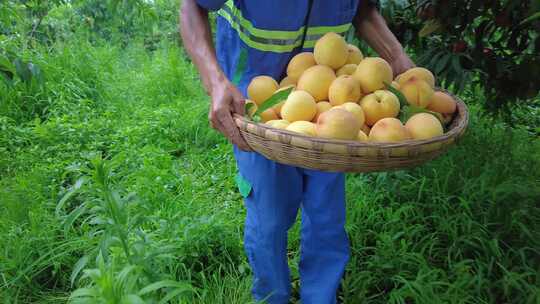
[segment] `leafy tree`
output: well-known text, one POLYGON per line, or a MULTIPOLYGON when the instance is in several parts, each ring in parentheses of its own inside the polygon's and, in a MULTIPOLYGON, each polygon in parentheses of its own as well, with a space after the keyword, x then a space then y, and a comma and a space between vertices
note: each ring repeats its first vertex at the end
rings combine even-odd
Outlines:
POLYGON ((399 1, 382 1, 382 10, 390 25, 401 41, 414 48, 419 56, 417 60, 420 65, 426 66, 435 72, 443 81, 443 86, 454 86, 454 90, 461 90, 468 84, 478 84, 482 86, 487 97, 485 106, 491 110, 499 110, 513 103, 538 97, 540 86, 540 79, 534 75, 540 75, 540 2, 535 0, 526 1, 506 0, 463 0, 459 1, 437 0, 403 0, 399 1))

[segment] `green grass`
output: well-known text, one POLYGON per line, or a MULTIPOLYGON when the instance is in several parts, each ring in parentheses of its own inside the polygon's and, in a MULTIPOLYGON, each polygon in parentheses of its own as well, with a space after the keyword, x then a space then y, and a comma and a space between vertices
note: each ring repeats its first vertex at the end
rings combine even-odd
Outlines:
MULTIPOLYGON (((193 290, 182 292, 179 287, 161 288, 144 295, 150 304, 178 290, 175 303, 250 303, 250 273, 242 248, 244 208, 234 182, 236 168, 229 143, 209 127, 207 119, 208 99, 201 88, 196 71, 176 44, 163 42, 151 53, 136 41, 124 48, 75 39, 29 54, 44 70, 46 81, 44 89, 0 84, 0 295, 3 303, 63 303, 76 288, 86 288, 95 297, 92 303, 112 303, 153 283, 166 280, 189 284, 193 290), (71 284, 71 274, 82 256, 87 256, 86 277, 80 271, 71 284), (79 180, 85 182, 77 189, 73 187, 79 180)), ((523 128, 511 128, 497 120, 484 117, 478 106, 478 93, 471 89, 462 97, 471 106, 472 120, 465 138, 445 155, 414 170, 372 174, 352 174, 347 177, 348 220, 347 227, 352 247, 352 256, 339 295, 344 303, 540 303, 540 283, 540 142, 523 128)), ((298 295, 298 258, 299 234, 297 225, 291 230, 290 253, 295 299, 298 295)))

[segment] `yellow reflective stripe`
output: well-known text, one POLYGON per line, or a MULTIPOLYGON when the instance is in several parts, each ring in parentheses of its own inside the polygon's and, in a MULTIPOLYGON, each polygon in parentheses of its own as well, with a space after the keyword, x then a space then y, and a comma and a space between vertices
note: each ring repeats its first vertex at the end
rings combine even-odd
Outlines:
MULTIPOLYGON (((278 43, 274 44, 270 44, 271 41, 266 39, 249 35, 249 32, 240 25, 240 23, 235 22, 229 14, 225 10, 220 10, 218 14, 228 21, 232 28, 236 30, 241 40, 245 43, 250 47, 260 50, 264 51, 279 52, 290 52, 300 45, 301 41, 300 40, 296 41, 292 44, 280 44, 278 43)), ((277 42, 276 39, 273 39, 274 42, 277 42)))
POLYGON ((267 30, 261 29, 254 27, 252 23, 248 20, 244 18, 240 10, 236 7, 234 5, 232 0, 230 0, 225 3, 225 9, 229 9, 231 14, 239 20, 240 25, 250 32, 252 34, 258 36, 262 38, 275 39, 296 39, 303 35, 304 27, 302 27, 295 31, 287 31, 267 30))
MULTIPOLYGON (((222 8, 217 13, 225 19, 226 19, 232 28, 236 30, 241 40, 250 47, 264 51, 279 52, 290 52, 300 46, 305 27, 303 26, 299 29, 295 31, 286 31, 266 30, 257 28, 248 20, 243 17, 241 10, 235 7, 232 0, 228 0, 222 8)), ((343 35, 349 30, 351 23, 334 26, 322 26, 308 27, 303 48, 313 48, 317 40, 326 33, 331 32, 335 32, 343 35)))
POLYGON ((352 24, 348 23, 349 24, 345 24, 337 26, 330 26, 312 27, 308 28, 307 34, 304 43, 303 48, 314 48, 316 41, 320 38, 325 34, 329 32, 334 32, 343 36, 348 32, 352 24))
POLYGON ((317 40, 311 40, 309 41, 305 41, 303 47, 304 48, 314 48, 316 41, 317 40))
POLYGON ((347 32, 351 25, 351 23, 347 23, 345 24, 334 26, 323 26, 309 27, 307 31, 307 36, 314 35, 323 35, 329 32, 342 33, 347 32))

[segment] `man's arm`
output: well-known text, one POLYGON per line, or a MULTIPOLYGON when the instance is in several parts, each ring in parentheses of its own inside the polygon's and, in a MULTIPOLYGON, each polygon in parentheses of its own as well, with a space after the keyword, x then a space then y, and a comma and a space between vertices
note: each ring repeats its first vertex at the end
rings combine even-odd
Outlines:
POLYGON ((208 18, 208 11, 199 6, 195 0, 183 0, 180 12, 180 33, 185 49, 200 73, 204 88, 212 100, 209 115, 209 119, 213 127, 225 135, 232 143, 237 145, 241 150, 251 150, 241 135, 233 120, 232 113, 244 114, 244 98, 238 90, 227 78, 224 74, 217 61, 215 50, 212 39, 211 30, 208 18))
POLYGON ((415 66, 414 64, 406 54, 402 46, 390 30, 387 25, 383 17, 380 15, 375 6, 368 3, 368 1, 362 1, 357 14, 353 22, 357 31, 358 36, 364 40, 384 59, 389 62, 392 67, 395 77, 408 69, 415 66))

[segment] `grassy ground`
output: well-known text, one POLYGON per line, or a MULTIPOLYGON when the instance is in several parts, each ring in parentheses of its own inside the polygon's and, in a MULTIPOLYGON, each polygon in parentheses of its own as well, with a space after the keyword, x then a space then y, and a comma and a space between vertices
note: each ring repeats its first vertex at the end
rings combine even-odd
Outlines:
MULTIPOLYGON (((130 295, 155 282, 170 282, 139 296, 149 303, 177 294, 176 303, 250 303, 250 272, 242 251, 243 205, 234 183, 236 169, 230 145, 207 125, 208 100, 201 88, 195 71, 177 46, 164 42, 153 52, 147 52, 142 45, 135 43, 123 49, 105 44, 73 41, 59 44, 34 56, 46 74, 45 89, 0 84, 0 297, 3 303, 56 303, 65 301, 71 292, 89 297, 89 303, 138 303, 130 295)), ((417 169, 390 173, 347 175, 348 229, 353 253, 339 294, 344 303, 540 303, 540 142, 524 130, 510 128, 498 121, 487 118, 477 109, 478 93, 470 90, 462 97, 472 108, 472 122, 464 140, 444 156, 417 169)), ((298 228, 297 224, 291 231, 290 256, 295 296, 298 292, 298 228)))

